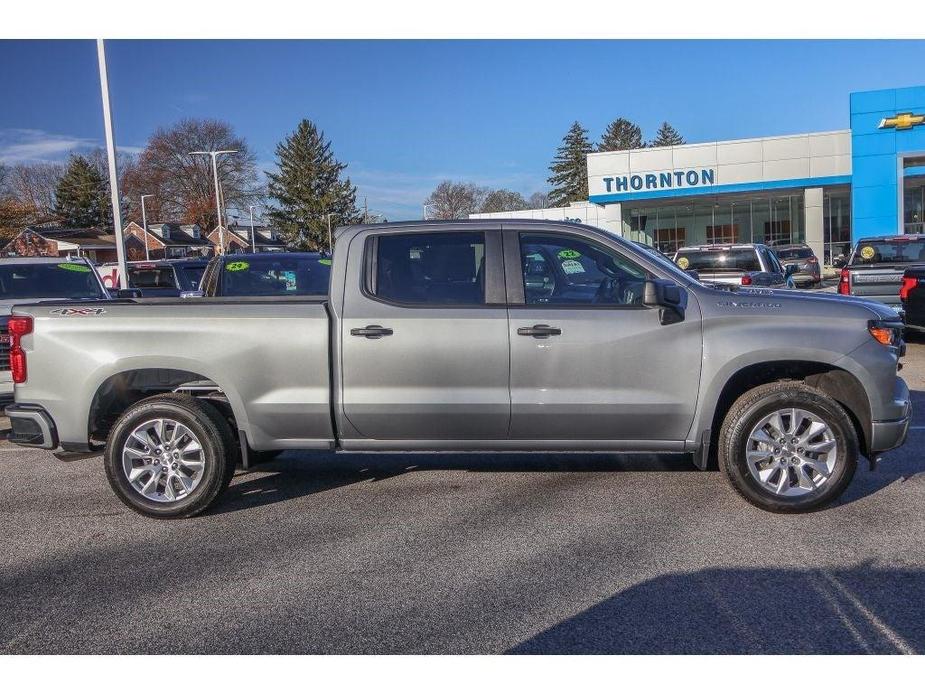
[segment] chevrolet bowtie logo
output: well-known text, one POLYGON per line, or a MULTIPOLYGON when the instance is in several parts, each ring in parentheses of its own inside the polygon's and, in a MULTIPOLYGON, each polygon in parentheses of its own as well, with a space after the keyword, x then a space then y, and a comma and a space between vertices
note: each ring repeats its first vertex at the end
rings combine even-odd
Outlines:
POLYGON ((925 121, 925 115, 914 115, 911 113, 899 113, 896 116, 882 119, 878 127, 881 128, 895 128, 898 130, 905 130, 921 124, 925 121))

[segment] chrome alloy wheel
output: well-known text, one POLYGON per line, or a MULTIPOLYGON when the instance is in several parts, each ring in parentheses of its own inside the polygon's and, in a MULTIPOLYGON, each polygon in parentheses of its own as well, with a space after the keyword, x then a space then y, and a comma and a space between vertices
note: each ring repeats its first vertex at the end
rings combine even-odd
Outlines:
POLYGON ((749 435, 746 447, 746 461, 750 475, 767 490, 778 496, 793 497, 800 496, 816 491, 826 484, 834 471, 838 453, 837 442, 831 428, 818 416, 805 410, 796 408, 787 408, 773 412, 759 421, 749 435))
POLYGON ((202 445, 194 433, 184 425, 172 419, 162 418, 147 421, 138 426, 128 437, 123 447, 122 456, 123 471, 132 487, 147 499, 157 502, 167 503, 185 498, 197 487, 202 478, 204 465, 202 445))

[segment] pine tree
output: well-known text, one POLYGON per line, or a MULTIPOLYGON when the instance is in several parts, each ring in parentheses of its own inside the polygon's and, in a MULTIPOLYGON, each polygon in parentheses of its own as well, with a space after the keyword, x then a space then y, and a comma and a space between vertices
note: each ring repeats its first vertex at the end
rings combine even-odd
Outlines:
POLYGON ((685 141, 678 131, 666 121, 662 123, 656 135, 655 139, 651 142, 649 146, 656 147, 678 145, 684 144, 685 141))
POLYGON ((291 245, 316 249, 327 248, 328 214, 331 214, 331 227, 359 222, 362 216, 356 206, 356 189, 347 178, 340 178, 346 166, 335 159, 329 142, 311 121, 303 119, 294 132, 276 146, 277 173, 267 172, 269 196, 279 203, 268 209, 267 216, 291 245))
POLYGON ((78 155, 72 155, 65 171, 56 185, 54 213, 64 225, 74 227, 98 227, 108 229, 112 228, 111 204, 108 185, 98 169, 85 157, 78 155))
POLYGON ((563 139, 550 168, 553 174, 548 180, 552 187, 549 196, 549 205, 554 206, 564 206, 573 201, 587 200, 588 194, 588 185, 586 156, 594 150, 587 136, 587 130, 583 128, 579 122, 575 121, 563 139))
POLYGON ((608 125, 597 148, 598 152, 618 151, 642 148, 645 144, 642 137, 642 132, 639 126, 625 118, 618 118, 608 125))

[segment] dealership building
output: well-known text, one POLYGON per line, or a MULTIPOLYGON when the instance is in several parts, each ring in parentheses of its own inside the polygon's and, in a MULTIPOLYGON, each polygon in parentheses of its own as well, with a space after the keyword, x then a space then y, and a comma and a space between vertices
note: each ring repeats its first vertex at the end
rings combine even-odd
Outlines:
POLYGON ((828 265, 859 238, 884 234, 925 233, 925 86, 851 93, 849 128, 844 130, 589 154, 587 160, 590 199, 561 208, 473 215, 479 217, 565 219, 595 225, 671 253, 680 246, 714 243, 808 243, 828 265))

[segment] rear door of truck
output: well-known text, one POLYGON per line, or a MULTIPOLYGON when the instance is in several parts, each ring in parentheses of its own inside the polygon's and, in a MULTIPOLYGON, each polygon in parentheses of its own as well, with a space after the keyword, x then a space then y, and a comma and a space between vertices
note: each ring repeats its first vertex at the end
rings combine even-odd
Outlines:
POLYGON ((431 231, 398 227, 366 230, 352 239, 347 255, 346 284, 340 329, 343 414, 356 431, 343 433, 349 447, 349 438, 415 441, 490 440, 507 438, 510 419, 509 346, 499 224, 487 223, 480 227, 438 225, 431 231))

